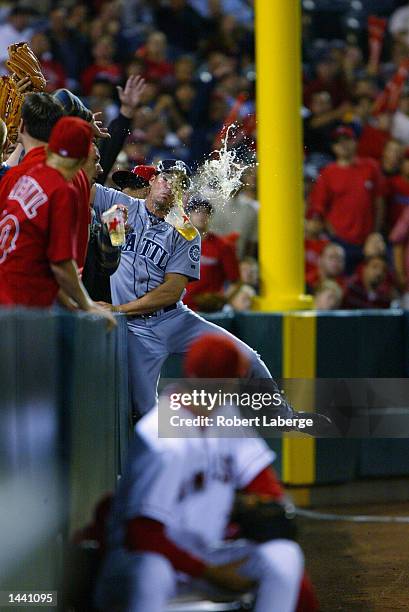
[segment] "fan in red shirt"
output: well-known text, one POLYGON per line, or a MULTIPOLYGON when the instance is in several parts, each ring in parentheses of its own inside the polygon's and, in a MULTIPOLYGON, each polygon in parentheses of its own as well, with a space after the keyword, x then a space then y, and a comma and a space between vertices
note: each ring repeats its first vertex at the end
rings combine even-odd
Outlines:
POLYGON ((355 275, 350 279, 345 292, 343 304, 343 308, 352 309, 384 309, 389 308, 392 300, 396 295, 396 291, 393 291, 385 282, 388 270, 386 260, 380 256, 374 256, 367 259, 365 263, 355 275))
MULTIPOLYGON (((22 145, 17 147, 8 162, 12 166, 2 178, 0 184, 0 202, 4 202, 16 181, 30 168, 39 163, 44 163, 46 159, 46 151, 45 147, 49 139, 51 131, 56 123, 64 114, 64 107, 48 93, 32 93, 25 96, 22 111, 22 124, 19 131, 19 140, 22 145), (22 148, 26 152, 22 161, 18 163, 22 148)), ((86 256, 88 241, 90 218, 90 186, 88 178, 83 169, 82 169, 73 177, 72 182, 76 192, 77 215, 75 236, 77 241, 75 258, 79 268, 83 267, 86 256)))
POLYGON ((200 310, 200 297, 206 294, 221 294, 226 283, 238 281, 239 275, 239 267, 233 247, 222 238, 215 234, 207 231, 213 208, 209 201, 193 197, 187 208, 191 221, 200 233, 202 237, 200 271, 200 280, 189 283, 183 300, 192 310, 200 310))
POLYGON ((119 84, 122 78, 123 73, 121 65, 114 61, 115 49, 113 39, 109 36, 104 36, 97 41, 92 50, 94 63, 86 68, 81 75, 81 85, 84 95, 90 95, 93 83, 97 79, 105 79, 114 84, 119 84))
POLYGON ((169 80, 174 74, 174 67, 167 59, 167 43, 166 36, 162 32, 154 31, 149 35, 145 45, 139 48, 136 53, 137 57, 144 59, 144 68, 143 75, 146 80, 151 81, 158 81, 169 80))
POLYGON ((0 221, 0 304, 7 306, 19 305, 23 306, 46 308, 53 304, 60 289, 81 310, 98 313, 109 321, 111 327, 115 324, 112 317, 106 317, 106 312, 92 301, 80 282, 75 262, 76 192, 70 181, 87 159, 92 140, 92 127, 80 118, 63 117, 55 125, 50 136, 46 161, 35 165, 25 171, 15 182, 4 203, 0 221))
POLYGON ((331 163, 322 170, 310 195, 310 203, 309 216, 320 218, 323 222, 331 238, 342 245, 346 252, 346 272, 351 273, 362 258, 362 246, 367 236, 381 227, 383 211, 383 180, 378 163, 371 159, 361 159, 356 157, 356 139, 352 129, 341 125, 333 133, 333 150, 337 161, 331 163))

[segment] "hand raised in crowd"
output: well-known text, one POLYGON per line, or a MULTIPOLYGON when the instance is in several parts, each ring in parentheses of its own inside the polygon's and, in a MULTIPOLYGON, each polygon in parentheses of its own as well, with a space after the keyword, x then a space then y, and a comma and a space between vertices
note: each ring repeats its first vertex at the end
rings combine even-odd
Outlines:
POLYGON ((140 99, 146 85, 145 81, 142 77, 135 75, 131 75, 127 80, 124 88, 117 86, 118 96, 121 103, 120 113, 126 117, 132 118, 134 112, 140 102, 140 99))
POLYGON ((99 118, 102 116, 102 112, 97 112, 93 114, 93 118, 91 124, 91 126, 93 130, 94 136, 98 138, 102 138, 106 139, 111 137, 109 133, 107 128, 103 126, 103 121, 99 118))

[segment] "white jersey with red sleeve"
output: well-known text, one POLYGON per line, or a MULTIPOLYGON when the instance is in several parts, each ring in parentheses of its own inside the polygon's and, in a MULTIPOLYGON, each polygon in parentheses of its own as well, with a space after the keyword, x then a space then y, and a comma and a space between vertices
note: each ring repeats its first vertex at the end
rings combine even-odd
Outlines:
POLYGON ((263 440, 257 437, 230 438, 210 437, 211 431, 204 428, 200 437, 168 438, 158 438, 158 410, 154 409, 142 418, 136 428, 136 437, 130 452, 127 469, 123 477, 116 498, 109 537, 111 545, 120 547, 123 543, 125 522, 138 516, 154 519, 164 524, 169 538, 184 549, 206 548, 222 540, 229 519, 236 490, 243 488, 274 460, 275 455, 263 440))

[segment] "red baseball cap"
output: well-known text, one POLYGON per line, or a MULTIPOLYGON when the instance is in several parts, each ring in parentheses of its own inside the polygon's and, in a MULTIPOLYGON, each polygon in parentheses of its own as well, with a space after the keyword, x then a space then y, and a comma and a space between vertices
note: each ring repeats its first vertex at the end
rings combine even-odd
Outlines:
POLYGON ((344 138, 356 140, 356 135, 353 129, 347 126, 343 126, 341 125, 334 129, 331 133, 331 140, 334 142, 338 141, 340 138, 344 138))
POLYGON ((54 153, 65 158, 81 159, 88 156, 92 140, 92 130, 91 125, 81 118, 75 117, 61 117, 52 129, 48 145, 48 149, 54 153))
POLYGON ((233 340, 217 334, 205 334, 191 344, 186 355, 184 362, 184 369, 185 373, 188 377, 207 378, 236 378, 244 376, 249 368, 249 364, 247 358, 233 340))
POLYGON ((151 178, 155 175, 157 169, 153 166, 147 165, 137 165, 131 171, 125 170, 113 172, 112 179, 114 182, 120 189, 129 188, 137 189, 147 187, 151 178))

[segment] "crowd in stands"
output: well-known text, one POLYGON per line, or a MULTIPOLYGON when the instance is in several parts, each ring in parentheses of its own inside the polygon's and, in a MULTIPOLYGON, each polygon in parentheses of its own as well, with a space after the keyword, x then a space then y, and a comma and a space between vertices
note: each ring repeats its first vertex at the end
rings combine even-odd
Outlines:
MULTIPOLYGON (((306 287, 319 309, 350 308, 382 308, 409 303, 409 3, 398 0, 349 2, 305 1, 303 5, 303 98, 306 287)), ((50 92, 65 87, 76 93, 93 112, 102 112, 105 125, 117 117, 121 106, 120 91, 130 75, 142 76, 146 82, 141 101, 130 122, 129 134, 113 169, 131 169, 138 164, 151 164, 162 158, 178 157, 194 167, 220 145, 220 133, 228 116, 240 126, 233 142, 245 163, 253 160, 256 148, 254 24, 253 0, 140 0, 114 1, 39 0, 33 9, 29 2, 0 2, 0 63, 5 61, 9 43, 27 39, 41 62, 50 92)), ((200 218, 203 243, 202 280, 191 286, 186 299, 193 308, 204 311, 249 309, 259 288, 257 261, 257 175, 255 166, 243 174, 243 188, 223 206, 206 202, 193 213, 200 218)), ((112 185, 111 174, 100 179, 112 185)))

